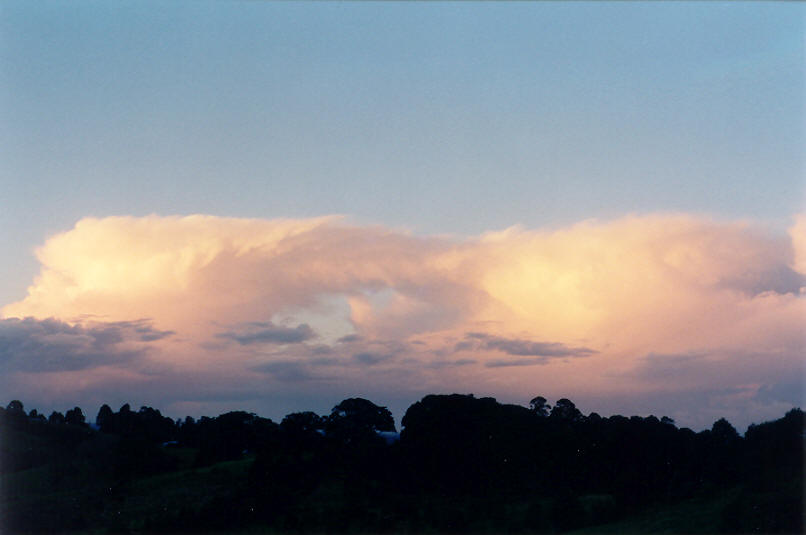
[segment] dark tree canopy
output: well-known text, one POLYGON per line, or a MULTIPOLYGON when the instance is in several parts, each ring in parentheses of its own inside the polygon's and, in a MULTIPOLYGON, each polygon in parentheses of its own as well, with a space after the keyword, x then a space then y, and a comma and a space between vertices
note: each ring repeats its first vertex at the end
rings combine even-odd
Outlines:
POLYGON ((100 408, 96 418, 96 424, 101 431, 108 432, 110 428, 114 414, 111 408, 106 403, 100 408))
POLYGON ((554 407, 551 411, 550 416, 559 420, 572 421, 576 421, 582 417, 582 413, 578 410, 573 402, 566 398, 562 398, 556 402, 554 407))
POLYGON ((63 414, 59 412, 55 411, 54 410, 48 418, 48 423, 52 424, 56 424, 56 425, 65 423, 65 418, 63 414))
POLYGON ((799 408, 778 420, 751 426, 743 436, 724 418, 701 432, 677 428, 671 418, 583 415, 569 399, 559 399, 551 411, 544 397, 535 397, 528 408, 470 395, 428 395, 407 409, 398 441, 380 432, 395 430, 390 411, 362 398, 346 398, 324 417, 309 411, 288 414, 279 425, 244 410, 176 421, 145 405, 135 412, 126 404, 117 414, 104 404, 96 417, 100 431, 87 428, 81 408, 69 409, 66 416, 54 411, 46 424, 35 409, 26 414, 17 399, 0 412, 0 482, 13 480, 33 468, 42 485, 7 499, 0 491, 0 517, 10 533, 107 532, 430 533, 558 533, 579 528, 608 531, 652 514, 662 519, 651 529, 666 532, 803 533, 803 459, 806 419, 799 408), (670 512, 680 505, 687 512, 699 507, 693 531, 686 531, 670 512), (159 488, 129 500, 131 490, 154 488, 152 477, 159 474, 159 488), (53 501, 54 492, 69 499, 53 501), (162 495, 172 497, 167 508, 162 495))
POLYGON ((72 409, 67 411, 65 415, 65 422, 72 425, 83 426, 85 423, 85 417, 82 411, 79 407, 75 407, 72 409))
POLYGON ((718 440, 726 442, 734 441, 740 438, 736 429, 724 418, 721 418, 713 424, 711 431, 712 435, 718 440))
POLYGON ((316 432, 324 429, 325 425, 325 420, 320 416, 309 410, 304 412, 298 412, 289 414, 284 417, 280 424, 281 428, 285 431, 295 433, 303 433, 316 432))
POLYGON ((373 431, 395 431, 394 419, 390 411, 385 407, 381 407, 368 400, 361 398, 350 398, 342 401, 332 409, 329 419, 329 424, 337 426, 346 426, 356 429, 363 429, 373 431))
POLYGON ((537 396, 531 400, 529 404, 532 411, 537 415, 541 417, 545 417, 549 416, 549 411, 551 410, 551 406, 547 402, 546 398, 541 396, 537 396))

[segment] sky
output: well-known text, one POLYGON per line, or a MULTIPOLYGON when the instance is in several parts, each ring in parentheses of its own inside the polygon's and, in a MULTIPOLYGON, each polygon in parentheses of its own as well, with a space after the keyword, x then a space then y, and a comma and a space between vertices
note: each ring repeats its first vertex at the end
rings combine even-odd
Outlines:
POLYGON ((243 409, 276 419, 294 410, 325 412, 346 397, 364 397, 391 408, 399 422, 406 408, 427 393, 472 393, 524 405, 534 396, 572 399, 585 413, 667 415, 697 430, 724 416, 741 429, 803 405, 806 298, 805 54, 806 7, 796 3, 553 3, 27 2, 0 3, 0 259, 0 392, 44 413, 80 405, 92 419, 101 403, 152 406, 175 418, 243 409))

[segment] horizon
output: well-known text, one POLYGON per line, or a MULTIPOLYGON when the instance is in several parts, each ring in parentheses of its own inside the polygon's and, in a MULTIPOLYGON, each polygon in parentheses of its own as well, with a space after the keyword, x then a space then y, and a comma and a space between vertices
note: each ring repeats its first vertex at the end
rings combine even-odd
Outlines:
MULTIPOLYGON (((183 424, 186 418, 190 417, 197 423, 203 418, 209 418, 214 419, 229 412, 244 412, 260 418, 265 418, 277 424, 281 423, 285 416, 292 414, 307 411, 303 409, 277 417, 242 409, 236 409, 218 414, 204 414, 179 416, 164 414, 159 407, 153 407, 129 403, 124 404, 129 406, 131 411, 136 412, 148 408, 158 411, 164 417, 170 418, 179 425, 183 424)), ((9 404, 15 401, 19 401, 23 404, 26 414, 37 409, 37 414, 48 418, 51 412, 56 412, 62 415, 74 408, 81 409, 87 425, 94 430, 99 430, 96 420, 97 415, 104 405, 109 406, 113 413, 118 413, 123 406, 115 408, 104 403, 94 412, 83 413, 85 407, 72 407, 61 410, 56 409, 40 412, 39 407, 26 406, 24 400, 10 400, 9 404)), ((611 417, 624 417, 629 419, 635 417, 644 419, 654 417, 659 420, 669 417, 662 414, 639 415, 635 414, 602 414, 594 410, 588 412, 581 410, 582 416, 587 419, 591 414, 596 414, 605 420, 611 417)), ((491 398, 501 405, 513 405, 528 409, 530 404, 514 403, 506 403, 491 396, 477 396, 471 393, 467 394, 441 392, 439 393, 427 394, 423 397, 434 396, 439 397, 460 395, 473 397, 476 399, 491 398)), ((398 413, 386 406, 378 405, 380 408, 389 410, 394 421, 395 428, 394 432, 400 434, 405 428, 401 422, 408 408, 425 399, 421 398, 412 402, 402 413, 398 413)), ((779 420, 793 410, 802 410, 802 408, 793 406, 780 416, 760 421, 750 423, 743 431, 741 427, 734 427, 740 436, 744 437, 749 429, 762 424, 779 420)), ((672 419, 674 426, 678 429, 689 429, 697 433, 711 430, 714 423, 725 418, 721 418, 702 428, 691 428, 680 424, 672 419)), ((310 410, 323 418, 332 415, 332 409, 321 413, 310 410)), ((547 403, 548 408, 553 407, 552 403, 547 403)), ((334 407, 339 404, 343 400, 334 403, 334 407)), ((729 420, 725 419, 729 424, 734 425, 729 420)))

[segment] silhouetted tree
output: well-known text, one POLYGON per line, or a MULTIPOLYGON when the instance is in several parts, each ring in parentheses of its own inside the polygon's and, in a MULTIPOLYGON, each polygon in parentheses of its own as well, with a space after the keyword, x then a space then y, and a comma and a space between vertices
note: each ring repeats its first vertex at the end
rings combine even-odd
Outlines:
POLYGON ((713 437, 721 443, 725 443, 725 444, 734 442, 739 439, 739 435, 735 428, 724 418, 721 418, 712 425, 711 433, 713 437))
POLYGON ((195 419, 190 416, 186 416, 183 422, 178 426, 177 435, 178 441, 182 444, 189 447, 199 447, 199 427, 195 419))
POLYGON ((138 412, 133 417, 133 432, 137 433, 150 442, 157 443, 161 443, 173 439, 175 434, 174 421, 170 418, 162 416, 160 411, 143 405, 138 412))
POLYGON ((23 428, 27 426, 28 422, 28 418, 24 410, 24 407, 21 401, 17 400, 12 400, 7 406, 3 416, 3 423, 16 428, 23 428))
POLYGON ((85 417, 82 411, 79 407, 75 407, 72 409, 67 411, 65 415, 65 423, 72 425, 81 426, 85 425, 85 417))
POLYGON ((54 410, 48 418, 48 423, 54 425, 59 425, 65 423, 65 416, 61 413, 54 410))
POLYGON ((320 416, 309 410, 304 412, 298 412, 289 414, 284 417, 280 424, 282 431, 305 433, 312 432, 316 432, 325 428, 325 420, 320 416))
POLYGON ((311 447, 323 440, 323 436, 325 425, 325 419, 318 415, 309 411, 289 414, 281 421, 280 426, 284 440, 288 443, 290 447, 299 448, 311 447))
POLYGON ((333 408, 330 416, 326 419, 325 426, 326 434, 330 438, 342 441, 347 443, 366 438, 377 438, 377 431, 395 431, 394 420, 390 411, 385 407, 381 407, 368 400, 361 398, 350 398, 342 401, 333 408))
MULTIPOLYGON (((544 398, 536 397, 528 407, 498 403, 495 399, 456 394, 427 396, 407 409, 399 442, 389 446, 377 433, 395 429, 390 411, 367 400, 354 397, 341 402, 324 418, 312 412, 289 413, 279 425, 243 410, 176 423, 149 406, 132 413, 127 403, 117 414, 102 405, 95 422, 111 431, 99 434, 75 425, 84 421, 79 407, 69 410, 67 418, 54 411, 47 426, 30 423, 40 416, 35 409, 26 415, 20 404, 0 411, 0 482, 8 481, 6 474, 41 466, 48 485, 40 499, 26 489, 24 499, 0 500, 0 518, 10 532, 41 533, 74 531, 113 532, 179 532, 260 528, 268 532, 387 533, 543 533, 595 526, 690 499, 707 506, 710 529, 718 525, 726 533, 803 533, 803 459, 806 419, 799 408, 778 420, 750 426, 744 438, 724 418, 700 433, 677 428, 671 418, 582 415, 572 402, 561 398, 550 413, 544 398), (161 447, 160 441, 168 435, 199 451, 207 464, 241 456, 244 450, 256 452, 246 482, 235 474, 246 462, 192 472, 189 479, 198 489, 184 489, 184 474, 161 479, 172 497, 168 508, 156 496, 139 498, 136 512, 119 507, 127 488, 143 488, 136 479, 179 468, 184 452, 161 447), (20 415, 20 425, 10 426, 7 413, 20 415), (70 500, 53 500, 52 495, 69 496, 70 500), (188 501, 177 498, 188 490, 188 501)), ((681 528, 670 518, 669 531, 681 528)))
POLYGON ((530 408, 537 416, 542 417, 548 417, 551 407, 547 402, 546 398, 541 396, 537 396, 530 401, 530 408))
POLYGON ((582 413, 578 410, 573 402, 566 398, 562 398, 556 402, 554 407, 551 411, 550 416, 557 419, 567 421, 574 421, 578 420, 582 417, 582 413))
POLYGON ((540 454, 532 454, 540 449, 534 435, 534 414, 524 407, 498 404, 494 398, 476 398, 472 395, 430 395, 409 407, 402 420, 401 445, 407 461, 411 464, 404 475, 417 487, 440 488, 446 492, 473 493, 485 488, 494 489, 505 481, 514 488, 533 484, 534 465, 544 462, 540 454))
POLYGON ((103 404, 100 409, 96 417, 95 423, 102 432, 111 432, 113 423, 114 414, 111 408, 107 404, 103 404))

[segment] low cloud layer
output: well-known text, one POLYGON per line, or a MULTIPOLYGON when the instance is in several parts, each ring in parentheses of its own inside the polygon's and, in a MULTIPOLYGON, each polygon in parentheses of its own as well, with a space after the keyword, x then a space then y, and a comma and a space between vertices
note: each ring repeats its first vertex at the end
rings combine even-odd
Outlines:
POLYGON ((70 324, 53 318, 40 320, 29 317, 24 319, 14 318, 0 320, 0 369, 5 371, 48 372, 82 370, 96 367, 123 364, 146 354, 150 344, 171 336, 173 332, 154 329, 146 320, 107 322, 94 322, 87 324, 70 324))
MULTIPOLYGON (((787 235, 747 222, 723 222, 682 214, 625 217, 611 222, 587 221, 561 229, 532 230, 516 227, 471 238, 422 237, 378 226, 354 226, 330 217, 300 220, 227 219, 207 216, 83 219, 72 229, 52 237, 36 253, 42 268, 24 300, 2 307, 0 365, 5 371, 2 388, 17 398, 36 397, 29 384, 54 385, 65 395, 130 386, 133 398, 150 376, 183 383, 163 399, 183 408, 234 389, 256 399, 270 386, 275 400, 301 409, 318 396, 349 396, 376 391, 399 397, 446 391, 474 392, 524 404, 535 395, 596 400, 593 410, 607 412, 607 400, 631 399, 636 413, 652 406, 653 396, 697 395, 722 399, 731 391, 736 414, 754 420, 776 416, 795 378, 802 378, 806 308, 806 218, 799 216, 787 235)), ((697 407, 682 415, 696 421, 697 407)))
POLYGON ((492 350, 496 350, 511 355, 548 357, 573 357, 588 356, 597 352, 586 347, 569 347, 564 344, 553 342, 540 342, 514 338, 508 338, 481 333, 468 333, 465 341, 457 344, 456 349, 465 351, 492 350))
POLYGON ((309 325, 305 324, 301 324, 294 328, 289 327, 277 326, 270 322, 255 322, 244 325, 237 330, 222 332, 215 335, 220 338, 230 339, 235 341, 242 345, 265 344, 282 344, 299 343, 313 338, 316 335, 309 325))

